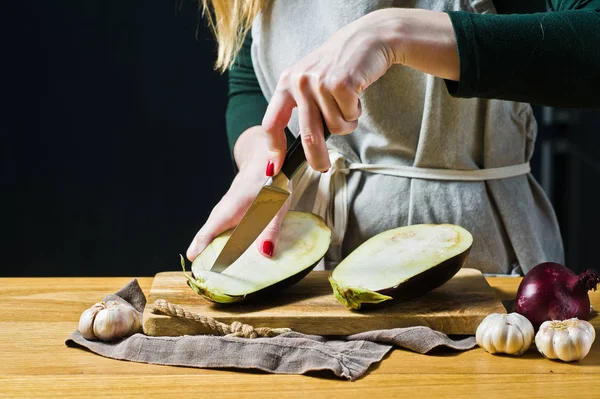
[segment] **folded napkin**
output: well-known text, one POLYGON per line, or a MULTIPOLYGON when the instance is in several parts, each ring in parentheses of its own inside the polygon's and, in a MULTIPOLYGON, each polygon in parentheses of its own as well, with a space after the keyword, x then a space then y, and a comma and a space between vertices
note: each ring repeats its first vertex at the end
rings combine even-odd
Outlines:
MULTIPOLYGON (((337 376, 350 380, 354 380, 364 375, 371 365, 378 362, 395 346, 407 349, 424 354, 437 347, 445 347, 457 350, 469 350, 477 345, 474 337, 454 340, 444 334, 426 327, 411 327, 372 331, 336 338, 302 334, 295 332, 288 332, 275 337, 251 339, 227 336, 204 335, 172 337, 154 337, 138 333, 117 342, 88 341, 77 331, 73 332, 65 342, 67 346, 86 348, 95 353, 109 358, 154 364, 208 368, 256 369, 278 374, 301 374, 317 370, 329 370, 337 376)), ((116 293, 105 297, 104 301, 114 300, 127 302, 142 313, 147 300, 135 278, 116 293)))

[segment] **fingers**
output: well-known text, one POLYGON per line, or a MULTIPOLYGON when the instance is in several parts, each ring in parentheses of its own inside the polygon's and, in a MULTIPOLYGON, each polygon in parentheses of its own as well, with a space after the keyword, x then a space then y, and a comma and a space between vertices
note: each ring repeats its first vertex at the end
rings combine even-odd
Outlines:
POLYGON ((287 148, 284 129, 289 122, 293 109, 297 107, 303 147, 309 164, 315 170, 325 172, 330 166, 325 141, 323 135, 323 121, 327 126, 330 132, 336 135, 348 134, 356 129, 362 111, 359 97, 361 76, 354 78, 345 71, 339 72, 320 68, 317 63, 301 63, 287 70, 282 73, 263 119, 263 127, 266 132, 269 158, 273 163, 273 174, 278 173, 281 168, 287 148))
POLYGON ((321 115, 319 108, 314 100, 306 97, 302 97, 298 105, 298 111, 300 134, 302 138, 302 142, 307 161, 314 170, 324 172, 330 168, 330 164, 328 152, 325 142, 324 133, 321 115))
POLYGON ((317 83, 317 91, 315 94, 315 98, 324 120, 331 134, 336 135, 345 135, 354 131, 358 124, 358 120, 346 120, 340 109, 336 100, 331 93, 327 86, 321 83, 317 83))
POLYGON ((277 243, 280 233, 282 224, 289 207, 290 200, 288 199, 282 208, 256 240, 256 244, 258 249, 261 254, 269 258, 274 256, 277 243))
POLYGON ((356 89, 354 84, 349 77, 345 77, 340 75, 341 76, 333 76, 329 82, 328 89, 335 100, 343 119, 348 122, 356 121, 360 116, 362 112, 362 109, 359 97, 359 93, 356 89))
MULTIPOLYGON (((235 227, 244 214, 234 215, 227 217, 220 210, 224 207, 219 205, 214 209, 206 223, 195 236, 186 253, 187 259, 192 262, 218 235, 225 231, 235 227)), ((269 257, 273 256, 283 220, 289 207, 289 198, 282 208, 256 240, 259 252, 265 256, 269 257)))
POLYGON ((283 86, 278 84, 277 88, 269 104, 264 116, 262 124, 266 134, 268 153, 268 158, 273 164, 273 174, 277 174, 281 168, 286 154, 287 146, 286 136, 283 130, 289 122, 292 112, 296 105, 295 100, 283 86))
POLYGON ((193 261, 213 240, 216 237, 223 232, 236 226, 242 215, 223 212, 221 204, 218 204, 213 210, 206 223, 198 232, 192 241, 186 252, 186 256, 189 261, 193 261))
POLYGON ((200 230, 196 235, 188 248, 186 252, 186 256, 189 261, 193 262, 196 257, 211 243, 215 236, 207 232, 200 230))

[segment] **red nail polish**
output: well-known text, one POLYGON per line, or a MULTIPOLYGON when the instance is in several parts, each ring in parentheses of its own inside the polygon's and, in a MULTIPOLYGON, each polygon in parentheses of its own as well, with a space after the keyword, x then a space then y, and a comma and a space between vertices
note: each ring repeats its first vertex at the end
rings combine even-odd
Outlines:
POLYGON ((269 241, 270 240, 265 240, 262 245, 262 252, 270 257, 273 255, 274 246, 273 242, 269 241))
POLYGON ((269 159, 266 169, 266 176, 271 177, 274 175, 274 163, 270 160, 269 159))

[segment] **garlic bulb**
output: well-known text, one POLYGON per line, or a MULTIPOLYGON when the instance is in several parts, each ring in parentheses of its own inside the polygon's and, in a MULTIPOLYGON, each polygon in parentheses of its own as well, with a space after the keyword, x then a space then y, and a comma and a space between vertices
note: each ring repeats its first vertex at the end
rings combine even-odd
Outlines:
POLYGON ((494 313, 489 315, 481 322, 476 331, 476 340, 479 346, 483 348, 490 353, 503 353, 513 355, 520 355, 529 349, 534 337, 534 330, 532 325, 527 318, 517 313, 505 314, 494 313))
POLYGON ((141 325, 139 312, 132 306, 114 301, 97 303, 82 313, 79 322, 79 331, 85 339, 94 340, 111 341, 126 337, 140 331, 141 325))
POLYGON ((537 348, 541 354, 550 359, 559 359, 565 361, 577 361, 582 359, 588 354, 595 337, 595 329, 589 322, 575 318, 571 318, 563 321, 547 321, 542 324, 535 338, 537 348))
POLYGON ((78 329, 84 338, 90 340, 95 340, 97 339, 93 331, 93 326, 94 320, 98 312, 106 308, 105 303, 100 301, 88 309, 84 311, 80 317, 78 329))

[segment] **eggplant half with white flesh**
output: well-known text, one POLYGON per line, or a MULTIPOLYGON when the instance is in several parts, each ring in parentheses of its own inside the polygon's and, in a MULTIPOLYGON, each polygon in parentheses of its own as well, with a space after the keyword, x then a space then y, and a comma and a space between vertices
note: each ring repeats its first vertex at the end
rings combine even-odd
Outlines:
POLYGON ((371 238, 357 248, 341 262, 337 265, 329 279, 336 299, 348 308, 354 310, 384 306, 400 301, 418 297, 446 283, 460 270, 467 258, 473 241, 472 235, 465 229, 459 226, 450 224, 421 224, 392 229, 381 233, 371 238))
POLYGON ((192 276, 186 274, 183 259, 182 264, 189 286, 200 295, 214 302, 221 303, 229 303, 238 302, 253 296, 281 290, 301 280, 318 264, 329 248, 332 233, 321 218, 311 213, 292 211, 288 211, 282 224, 274 255, 270 258, 262 256, 253 244, 232 264, 221 273, 209 271, 215 260, 231 235, 232 230, 227 231, 213 240, 210 245, 197 256, 192 265, 192 276))

